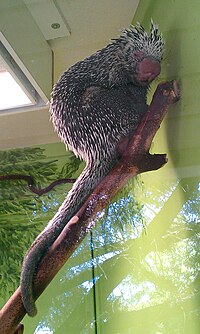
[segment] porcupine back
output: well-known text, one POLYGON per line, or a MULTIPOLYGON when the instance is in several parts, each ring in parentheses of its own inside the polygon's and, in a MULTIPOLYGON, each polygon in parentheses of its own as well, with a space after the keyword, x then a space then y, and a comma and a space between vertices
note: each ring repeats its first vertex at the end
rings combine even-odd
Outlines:
POLYGON ((152 25, 150 35, 139 25, 129 30, 125 30, 121 36, 103 49, 73 66, 63 74, 58 82, 54 87, 51 100, 51 118, 55 128, 62 141, 79 157, 86 162, 86 167, 75 183, 58 211, 41 234, 36 238, 24 259, 21 277, 21 287, 23 303, 29 315, 35 315, 36 311, 33 293, 33 275, 41 259, 58 236, 66 224, 80 207, 97 184, 111 169, 117 158, 116 146, 120 139, 134 130, 147 108, 146 103, 147 86, 134 85, 135 68, 137 60, 133 58, 133 51, 142 52, 147 56, 151 56, 161 60, 163 42, 156 27, 152 25))

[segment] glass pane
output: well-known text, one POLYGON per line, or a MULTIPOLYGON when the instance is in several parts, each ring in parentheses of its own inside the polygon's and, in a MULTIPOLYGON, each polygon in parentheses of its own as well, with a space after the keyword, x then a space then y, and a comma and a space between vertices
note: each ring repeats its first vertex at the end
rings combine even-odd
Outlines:
POLYGON ((1 110, 18 107, 28 105, 32 105, 31 101, 24 92, 20 86, 15 80, 11 74, 6 70, 1 62, 0 63, 0 89, 1 93, 0 104, 0 110, 1 110))

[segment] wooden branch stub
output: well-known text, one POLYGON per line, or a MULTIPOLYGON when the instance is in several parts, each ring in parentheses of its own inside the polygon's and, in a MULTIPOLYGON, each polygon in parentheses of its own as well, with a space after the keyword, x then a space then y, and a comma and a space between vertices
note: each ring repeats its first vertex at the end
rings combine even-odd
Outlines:
POLYGON ((19 324, 17 327, 15 332, 13 333, 16 334, 23 334, 24 332, 24 325, 23 324, 19 324))

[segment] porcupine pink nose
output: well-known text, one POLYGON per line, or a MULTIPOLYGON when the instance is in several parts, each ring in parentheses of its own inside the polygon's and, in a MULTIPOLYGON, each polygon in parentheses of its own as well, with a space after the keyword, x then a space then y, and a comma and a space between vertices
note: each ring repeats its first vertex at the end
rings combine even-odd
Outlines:
POLYGON ((137 73, 136 77, 137 81, 146 83, 150 83, 156 77, 160 74, 161 68, 160 64, 158 61, 151 58, 145 58, 139 62, 137 66, 137 73))

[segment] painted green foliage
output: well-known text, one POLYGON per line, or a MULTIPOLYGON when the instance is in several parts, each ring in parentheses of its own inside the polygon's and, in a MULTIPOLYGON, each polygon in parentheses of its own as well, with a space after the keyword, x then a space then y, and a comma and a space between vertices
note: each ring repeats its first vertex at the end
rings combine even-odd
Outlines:
MULTIPOLYGON (((20 267, 23 256, 33 240, 38 234, 54 213, 59 205, 61 198, 66 194, 68 187, 62 185, 58 187, 59 191, 54 189, 50 192, 40 197, 29 191, 26 181, 18 180, 0 181, 0 275, 0 297, 5 297, 16 289, 19 283, 20 267)), ((36 148, 27 148, 3 151, 0 152, 0 165, 1 175, 16 174, 30 175, 34 178, 35 184, 38 188, 45 187, 53 181, 57 179, 66 177, 70 178, 79 167, 80 163, 74 156, 70 156, 68 162, 59 167, 57 159, 49 159, 45 154, 44 148, 36 148)))
MULTIPOLYGON (((48 193, 40 197, 29 191, 26 181, 18 180, 0 181, 0 273, 0 296, 4 299, 15 290, 19 283, 20 267, 23 256, 33 240, 52 217, 65 197, 70 186, 65 184, 58 186, 48 193)), ((65 163, 59 163, 59 157, 52 159, 47 157, 43 148, 36 147, 3 151, 0 152, 0 165, 1 175, 18 174, 29 175, 33 177, 38 188, 43 188, 55 180, 61 178, 70 178, 75 174, 80 165, 80 161, 73 155, 66 153, 67 158, 65 163)), ((116 226, 120 229, 123 230, 128 222, 133 226, 132 221, 132 216, 137 213, 138 216, 141 208, 139 204, 133 205, 134 199, 130 192, 132 188, 132 182, 116 198, 109 215, 111 219, 114 223, 114 227, 110 228, 110 234, 107 240, 107 244, 113 239, 116 226), (125 204, 127 209, 125 215, 123 208, 125 204), (129 192, 129 199, 125 198, 129 192), (122 196, 125 196, 123 201, 122 196)), ((109 228, 108 223, 104 226, 105 219, 109 209, 106 209, 102 219, 102 230, 101 234, 104 235, 103 230, 109 228)))

